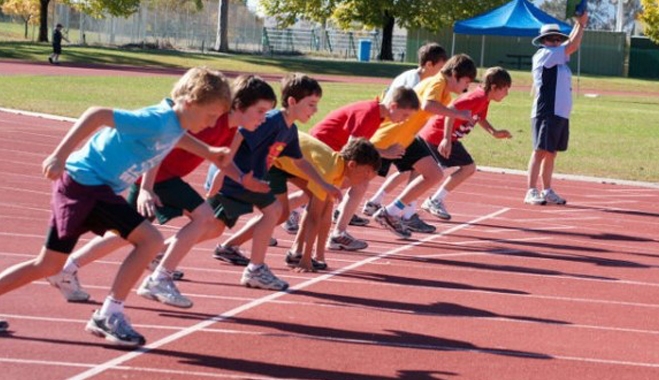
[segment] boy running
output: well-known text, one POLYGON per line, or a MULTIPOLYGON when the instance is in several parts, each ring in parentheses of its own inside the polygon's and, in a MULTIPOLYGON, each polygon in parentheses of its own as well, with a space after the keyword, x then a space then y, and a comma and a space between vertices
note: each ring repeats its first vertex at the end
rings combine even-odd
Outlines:
POLYGON ((35 281, 58 273, 82 234, 88 231, 101 235, 108 231, 114 231, 135 246, 119 268, 110 292, 100 310, 95 311, 86 326, 87 331, 119 345, 136 346, 145 344, 145 338, 133 329, 124 314, 124 303, 130 291, 148 264, 165 245, 160 232, 122 198, 119 194, 133 183, 145 172, 157 165, 177 145, 224 165, 223 159, 229 151, 225 148, 210 148, 186 135, 186 130, 195 133, 214 124, 230 103, 230 92, 226 79, 220 73, 202 68, 195 68, 188 71, 177 83, 172 92, 172 99, 166 99, 160 104, 134 111, 94 107, 87 110, 69 131, 54 151, 42 164, 44 175, 53 181, 52 214, 46 241, 38 257, 11 267, 0 273, 0 295, 35 281), (71 153, 82 141, 103 126, 77 151, 71 153))

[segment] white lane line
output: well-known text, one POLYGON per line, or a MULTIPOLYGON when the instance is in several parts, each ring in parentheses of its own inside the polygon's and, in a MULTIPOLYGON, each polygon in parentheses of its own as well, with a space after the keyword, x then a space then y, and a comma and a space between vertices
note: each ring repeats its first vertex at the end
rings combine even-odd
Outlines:
POLYGON ((471 226, 484 220, 494 218, 510 210, 509 208, 504 208, 500 210, 459 225, 435 235, 431 235, 418 241, 398 247, 394 249, 366 259, 324 275, 322 275, 299 284, 291 288, 286 292, 276 292, 233 309, 202 322, 189 327, 146 346, 139 348, 132 352, 118 357, 101 364, 89 370, 72 377, 69 379, 76 380, 87 379, 135 358, 145 353, 169 343, 187 336, 207 327, 215 323, 284 296, 291 292, 302 289, 372 262, 435 239, 441 236, 452 233, 471 226))

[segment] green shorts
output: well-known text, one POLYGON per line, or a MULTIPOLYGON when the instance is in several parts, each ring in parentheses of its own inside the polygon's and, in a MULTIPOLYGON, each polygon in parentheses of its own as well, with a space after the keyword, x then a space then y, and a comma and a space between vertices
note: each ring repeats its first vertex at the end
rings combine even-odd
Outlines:
MULTIPOLYGON (((160 224, 165 224, 170 220, 183 215, 185 211, 191 212, 204 203, 204 199, 187 183, 178 177, 176 177, 154 184, 154 191, 164 206, 156 208, 156 218, 160 224)), ((135 208, 137 207, 137 198, 139 194, 139 185, 133 184, 130 188, 127 198, 128 203, 135 208)))
POLYGON ((222 221, 227 227, 232 228, 236 223, 239 217, 253 212, 253 205, 260 209, 265 208, 274 203, 276 199, 272 191, 267 193, 257 193, 246 190, 238 194, 234 194, 228 195, 221 192, 207 199, 207 201, 213 210, 216 218, 222 221))
POLYGON ((268 179, 272 193, 275 195, 285 194, 288 192, 287 185, 287 179, 296 177, 287 172, 273 166, 268 173, 268 179))

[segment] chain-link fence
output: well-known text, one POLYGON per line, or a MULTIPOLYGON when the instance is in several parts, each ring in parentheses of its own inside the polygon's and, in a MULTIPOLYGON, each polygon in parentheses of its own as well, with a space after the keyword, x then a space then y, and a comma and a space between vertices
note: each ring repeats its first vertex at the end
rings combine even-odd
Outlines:
MULTIPOLYGON (((63 4, 55 4, 52 8, 52 25, 62 23, 72 43, 142 47, 151 48, 173 48, 203 51, 215 48, 218 18, 218 1, 205 1, 201 11, 185 6, 167 7, 161 2, 148 1, 143 1, 138 12, 127 18, 109 17, 102 19, 95 19, 63 4)), ((240 2, 230 2, 228 37, 230 50, 268 54, 311 54, 340 59, 358 59, 358 41, 363 40, 371 41, 370 59, 378 59, 382 38, 379 32, 358 31, 348 32, 330 29, 323 31, 319 28, 298 28, 280 29, 272 27, 264 27, 264 21, 249 10, 240 2)), ((403 60, 406 49, 406 35, 396 34, 393 39, 393 52, 396 60, 403 60)))

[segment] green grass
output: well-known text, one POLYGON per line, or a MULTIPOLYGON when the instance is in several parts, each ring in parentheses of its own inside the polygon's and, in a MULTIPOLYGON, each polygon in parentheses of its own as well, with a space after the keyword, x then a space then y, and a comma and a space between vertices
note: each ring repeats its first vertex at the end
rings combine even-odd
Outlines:
MULTIPOLYGON (((584 76, 578 80, 579 96, 575 96, 575 103, 571 123, 571 136, 569 152, 560 155, 555 171, 562 173, 632 180, 659 182, 659 160, 657 120, 659 120, 659 87, 656 81, 584 76), (588 93, 601 94, 596 98, 583 97, 588 93)), ((1 76, 0 85, 0 106, 75 117, 91 105, 98 105, 133 109, 157 102, 169 92, 175 78, 163 76, 147 77, 78 76, 68 77, 41 75, 1 76)), ((274 58, 255 55, 229 55, 190 53, 175 51, 145 51, 97 47, 65 46, 63 60, 68 62, 184 68, 196 65, 204 65, 226 71, 237 71, 270 74, 279 74, 289 71, 300 71, 315 74, 355 75, 365 77, 392 78, 400 72, 414 66, 389 63, 364 63, 294 58, 274 58)), ((491 103, 488 120, 496 127, 510 130, 515 137, 510 140, 495 140, 478 128, 463 140, 479 165, 525 170, 531 150, 530 143, 529 117, 532 100, 529 94, 530 74, 525 71, 510 71, 513 78, 513 92, 501 103, 491 103)), ((322 83, 324 94, 318 114, 306 125, 299 126, 305 131, 330 111, 351 102, 375 98, 383 89, 383 85, 375 83, 341 83, 328 81, 322 83)), ((50 51, 50 45, 16 41, 0 42, 0 57, 43 62, 50 51)), ((0 22, 0 40, 4 37, 7 28, 0 22)), ((278 83, 272 85, 278 91, 278 83)))

